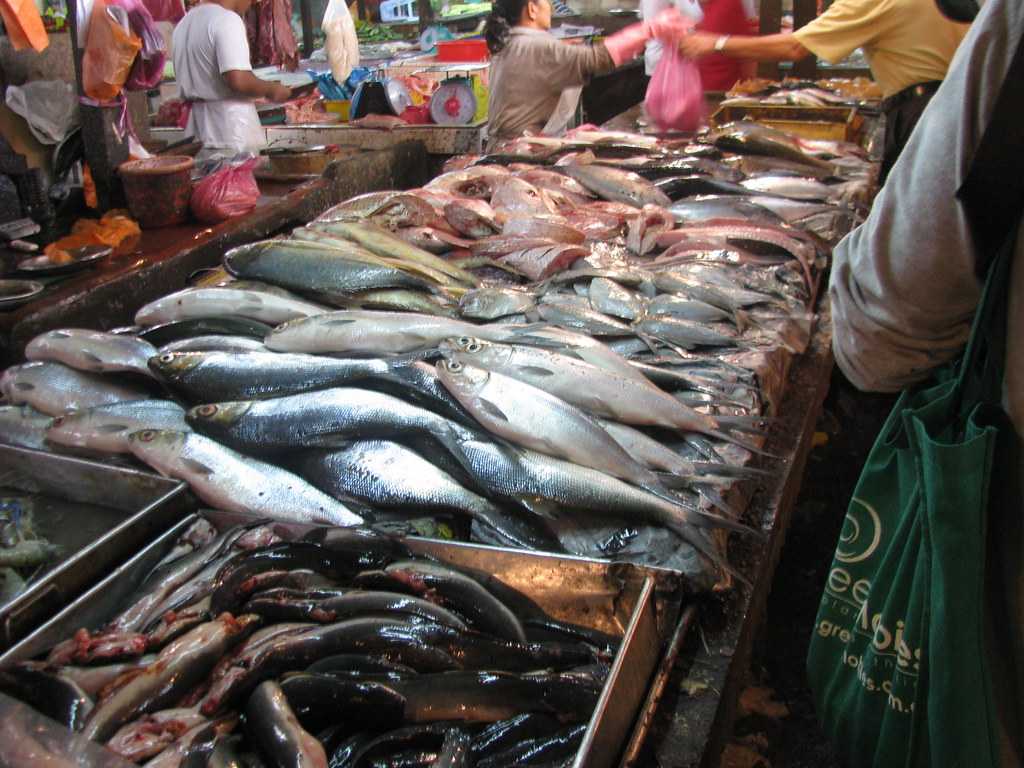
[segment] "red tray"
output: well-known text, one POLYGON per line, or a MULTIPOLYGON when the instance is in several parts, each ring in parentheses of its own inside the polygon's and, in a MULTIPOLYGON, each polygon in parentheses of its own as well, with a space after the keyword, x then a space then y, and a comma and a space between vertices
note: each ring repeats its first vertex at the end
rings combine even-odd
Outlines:
POLYGON ((481 39, 469 39, 465 40, 438 41, 436 60, 448 62, 486 61, 489 57, 486 41, 481 39))

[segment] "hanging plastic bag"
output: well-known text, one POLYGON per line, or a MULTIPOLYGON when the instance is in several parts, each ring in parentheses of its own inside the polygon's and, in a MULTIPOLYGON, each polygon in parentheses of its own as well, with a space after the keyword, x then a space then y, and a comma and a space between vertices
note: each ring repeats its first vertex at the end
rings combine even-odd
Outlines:
POLYGON ((5 98, 7 106, 13 111, 25 119, 32 133, 43 144, 58 144, 78 122, 78 100, 69 82, 43 80, 27 82, 22 86, 8 86, 5 98))
POLYGON ((154 22, 159 22, 164 21, 176 24, 184 17, 185 11, 182 0, 141 0, 149 12, 154 22))
POLYGON ((647 89, 645 100, 646 112, 661 130, 695 131, 704 119, 706 109, 700 75, 696 65, 692 60, 684 56, 673 46, 666 46, 666 50, 659 61, 647 89))
POLYGON ((110 101, 120 93, 127 80, 135 59, 142 46, 142 41, 131 33, 127 10, 115 5, 108 5, 102 0, 96 0, 91 17, 86 47, 82 63, 82 76, 83 88, 86 95, 99 101, 110 101))
POLYGON ((256 206, 260 193, 253 171, 258 162, 258 158, 251 158, 237 165, 226 165, 203 179, 194 187, 190 205, 191 210, 196 219, 204 223, 216 223, 251 212, 256 206))
POLYGON ((33 0, 0 0, 0 15, 9 38, 15 50, 23 50, 31 47, 38 52, 47 48, 49 42, 40 13, 33 0))
POLYGON ((337 83, 344 83, 353 69, 359 65, 360 58, 358 38, 351 14, 344 0, 329 0, 322 21, 322 28, 326 37, 325 48, 333 76, 337 83))
POLYGON ((166 59, 166 50, 164 38, 145 4, 140 0, 110 0, 111 4, 124 8, 127 13, 130 32, 141 40, 142 46, 132 65, 125 87, 129 90, 147 90, 156 86, 162 81, 166 59))

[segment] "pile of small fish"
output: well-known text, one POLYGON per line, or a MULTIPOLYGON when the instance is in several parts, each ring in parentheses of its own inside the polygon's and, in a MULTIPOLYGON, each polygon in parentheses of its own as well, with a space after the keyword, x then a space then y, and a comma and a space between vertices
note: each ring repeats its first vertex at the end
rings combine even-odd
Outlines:
POLYGON ((251 765, 350 768, 374 766, 430 766, 494 768, 525 764, 570 765, 580 744, 620 640, 593 629, 555 620, 526 595, 487 575, 411 555, 400 540, 357 529, 317 528, 300 540, 284 541, 259 522, 218 532, 204 518, 192 525, 105 627, 93 632, 83 629, 51 649, 44 660, 17 663, 0 672, 0 689, 132 762, 154 767, 251 765))
POLYGON ((452 515, 475 539, 491 544, 632 560, 679 569, 709 586, 717 565, 727 572, 722 531, 746 529, 724 496, 733 483, 759 474, 745 465, 763 448, 763 408, 774 397, 759 386, 758 375, 775 357, 803 352, 830 237, 852 225, 856 210, 841 199, 868 165, 852 148, 824 141, 811 145, 754 123, 723 126, 698 145, 679 145, 633 134, 577 131, 564 138, 524 137, 516 154, 462 159, 422 189, 373 193, 348 200, 286 237, 241 246, 225 253, 222 272, 138 309, 135 326, 116 334, 63 328, 39 336, 25 350, 30 362, 2 374, 0 389, 11 405, 0 409, 0 440, 35 447, 55 444, 111 454, 129 453, 166 475, 184 480, 211 507, 287 520, 349 526, 431 514, 452 515))

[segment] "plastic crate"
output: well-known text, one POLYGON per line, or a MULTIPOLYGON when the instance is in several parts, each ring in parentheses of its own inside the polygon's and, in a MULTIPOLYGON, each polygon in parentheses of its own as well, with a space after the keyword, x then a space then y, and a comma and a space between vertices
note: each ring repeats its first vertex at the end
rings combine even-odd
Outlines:
POLYGON ((485 61, 490 57, 486 42, 482 39, 469 39, 465 40, 440 41, 437 44, 437 51, 436 60, 446 62, 485 61))

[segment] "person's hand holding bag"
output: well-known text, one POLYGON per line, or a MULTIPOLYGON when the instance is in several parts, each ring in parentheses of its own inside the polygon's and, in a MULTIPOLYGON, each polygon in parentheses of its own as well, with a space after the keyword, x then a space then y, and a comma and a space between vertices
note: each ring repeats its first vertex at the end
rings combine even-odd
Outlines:
POLYGON ((620 66, 642 52, 647 41, 653 37, 675 44, 692 27, 692 22, 683 17, 674 6, 658 13, 654 19, 630 25, 605 39, 604 44, 616 66, 620 66))

